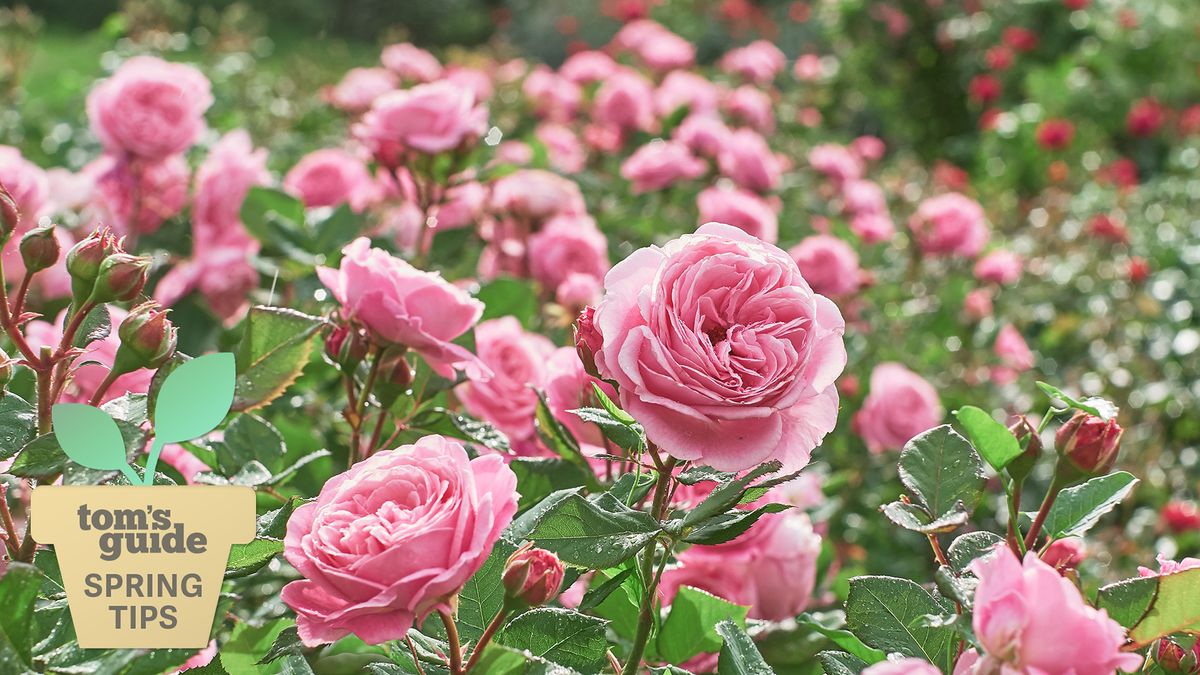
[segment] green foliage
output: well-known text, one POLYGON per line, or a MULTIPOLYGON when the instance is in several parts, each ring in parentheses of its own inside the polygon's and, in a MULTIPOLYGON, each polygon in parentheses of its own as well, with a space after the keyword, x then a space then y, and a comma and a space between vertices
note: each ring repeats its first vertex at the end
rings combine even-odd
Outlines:
POLYGON ((846 604, 847 628, 868 646, 888 652, 896 652, 928 661, 948 672, 956 655, 957 633, 948 626, 930 626, 926 617, 946 615, 953 612, 953 607, 946 607, 912 580, 878 576, 865 576, 852 579, 846 604))
MULTIPOLYGON (((1044 530, 1052 539, 1083 535, 1095 525, 1103 515, 1109 512, 1128 496, 1139 481, 1131 474, 1122 471, 1092 479, 1080 485, 1065 489, 1060 492, 1045 521, 1044 530)), ((1031 519, 1034 514, 1024 514, 1031 519)))
POLYGON ((252 307, 246 320, 243 337, 236 351, 236 388, 232 406, 235 411, 249 411, 265 406, 283 393, 300 375, 308 361, 317 334, 325 324, 321 319, 288 309, 269 307, 252 307))
POLYGON ((724 620, 730 620, 743 627, 748 609, 723 600, 704 591, 687 586, 681 586, 672 602, 670 612, 657 636, 657 652, 670 663, 681 663, 703 652, 717 652, 723 643, 723 639, 716 631, 717 624, 724 620))
POLYGON ((589 500, 578 494, 568 494, 539 516, 532 530, 527 537, 539 546, 555 553, 565 562, 592 569, 611 568, 628 559, 662 531, 662 526, 647 513, 629 508, 615 499, 589 500))
POLYGON ((604 663, 608 645, 605 635, 607 621, 562 608, 537 608, 519 615, 507 623, 496 639, 501 644, 586 673, 598 673, 604 663))
POLYGON ((975 406, 963 406, 955 412, 955 416, 965 429, 972 444, 985 461, 999 472, 1010 462, 1022 453, 1020 444, 1010 431, 1002 424, 994 420, 988 413, 975 406))
POLYGON ((959 504, 969 513, 982 496, 985 479, 981 460, 969 442, 946 424, 922 433, 908 442, 901 453, 899 463, 900 479, 918 500, 919 504, 935 517, 940 517, 957 509, 959 504))

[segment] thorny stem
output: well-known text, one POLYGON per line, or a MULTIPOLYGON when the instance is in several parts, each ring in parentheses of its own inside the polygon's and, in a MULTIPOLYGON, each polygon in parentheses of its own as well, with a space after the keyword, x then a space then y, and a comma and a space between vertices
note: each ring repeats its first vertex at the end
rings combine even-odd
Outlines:
MULTIPOLYGON (((659 575, 655 574, 654 559, 658 543, 657 537, 646 544, 641 557, 641 574, 645 590, 640 610, 637 631, 630 654, 623 671, 623 675, 635 675, 639 669, 653 625, 654 609, 657 599, 657 590, 659 575)), ((669 503, 668 499, 673 478, 673 470, 677 461, 674 457, 668 457, 665 462, 660 461, 656 448, 650 447, 650 453, 655 465, 659 467, 650 514, 660 521, 665 517, 669 503)))
POLYGON ((451 616, 443 610, 439 610, 438 613, 446 630, 448 643, 450 675, 461 675, 464 671, 462 667, 462 655, 459 637, 457 629, 451 616))
POLYGON ((5 543, 10 558, 15 560, 19 551, 17 542, 20 540, 16 533, 15 527, 8 504, 7 497, 7 490, 0 489, 0 519, 2 519, 6 536, 5 543))
POLYGON ((3 266, 2 259, 0 259, 0 325, 10 338, 20 352, 35 370, 39 370, 43 367, 38 356, 29 345, 22 334, 16 321, 19 317, 14 315, 10 310, 7 294, 7 289, 3 282, 3 266))
POLYGON ((18 320, 23 312, 25 302, 34 273, 27 270, 20 283, 12 310, 12 315, 18 320))
POLYGON ((1051 484, 1027 534, 1024 540, 1024 545, 1026 549, 1032 548, 1036 542, 1050 510, 1054 503, 1058 495, 1064 487, 1056 471, 1056 475, 1051 484))
POLYGON ((504 620, 508 615, 507 609, 501 608, 486 628, 473 649, 472 653, 463 669, 463 673, 469 673, 473 667, 477 663, 485 648, 489 643, 496 632, 503 625, 504 620))

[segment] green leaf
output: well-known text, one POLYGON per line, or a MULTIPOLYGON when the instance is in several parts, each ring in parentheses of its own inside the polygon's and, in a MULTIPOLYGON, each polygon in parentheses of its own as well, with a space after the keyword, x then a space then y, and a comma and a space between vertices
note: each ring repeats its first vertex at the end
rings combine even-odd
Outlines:
POLYGON ((1035 384, 1053 401, 1057 400, 1064 403, 1066 409, 1074 409, 1083 411, 1107 421, 1116 417, 1119 411, 1118 407, 1108 400, 1097 397, 1091 397, 1080 400, 1075 399, 1058 388, 1043 382, 1039 381, 1035 384))
POLYGON ((734 621, 726 620, 718 623, 715 629, 724 642, 719 654, 718 675, 774 675, 774 672, 765 661, 752 640, 734 621))
POLYGON ((695 508, 684 517, 683 524, 687 526, 695 525, 703 522, 714 516, 722 514, 740 503, 751 483, 758 478, 768 474, 778 472, 783 466, 777 459, 764 463, 749 472, 743 477, 731 480, 720 485, 716 488, 695 508))
POLYGON ((516 650, 493 642, 486 647, 483 654, 471 672, 483 675, 579 675, 578 671, 531 654, 516 650))
POLYGON ((540 516, 528 537, 542 547, 556 553, 564 562, 592 569, 614 567, 632 556, 661 531, 661 524, 648 514, 625 507, 614 499, 607 501, 603 507, 573 492, 555 503, 540 516))
POLYGON ((636 570, 632 567, 627 567, 619 571, 616 575, 606 580, 598 586, 588 589, 577 607, 578 611, 585 612, 601 604, 616 590, 621 587, 625 580, 633 576, 636 570))
POLYGON ((567 461, 577 466, 589 475, 588 488, 594 490, 599 487, 591 468, 583 454, 578 443, 569 430, 556 419, 547 404, 544 396, 539 392, 538 401, 535 413, 535 425, 538 435, 550 450, 567 461))
POLYGON ((282 541, 264 538, 257 538, 246 544, 234 544, 231 548, 229 559, 227 563, 225 575, 227 579, 244 577, 254 573, 266 566, 275 556, 283 551, 284 546, 282 541))
POLYGON ((958 603, 968 610, 973 606, 974 593, 979 581, 973 574, 959 576, 950 566, 940 565, 934 576, 935 585, 942 596, 958 603))
POLYGON ((459 594, 457 625, 461 636, 468 641, 478 640, 494 616, 502 608, 505 592, 501 578, 506 561, 516 550, 516 546, 503 540, 498 540, 484 563, 476 573, 470 577, 459 594))
POLYGON ((511 453, 510 442, 506 435, 491 424, 443 407, 434 407, 422 411, 412 420, 409 426, 415 428, 471 442, 492 450, 504 453, 511 453))
POLYGON ((929 626, 926 617, 942 615, 954 611, 941 605, 922 587, 910 580, 883 576, 864 576, 851 579, 846 605, 847 625, 849 630, 869 646, 888 652, 895 652, 929 661, 947 673, 951 670, 956 651, 957 633, 949 626, 929 626))
POLYGON ((638 424, 628 424, 617 419, 610 412, 600 408, 585 408, 566 411, 579 417, 585 422, 597 425, 605 437, 614 442, 617 446, 635 453, 639 452, 646 447, 645 430, 638 424))
POLYGON ((700 653, 718 651, 722 644, 722 637, 716 633, 716 623, 729 618, 744 627, 748 608, 734 604, 703 591, 687 586, 681 586, 671 604, 670 613, 665 621, 657 638, 658 653, 666 660, 673 663, 681 663, 700 653))
POLYGON ((586 672, 598 672, 606 660, 608 644, 605 634, 606 620, 585 615, 569 609, 544 607, 528 611, 511 620, 496 637, 498 643, 520 650, 524 650, 537 657, 586 672))
POLYGON ((62 473, 69 460, 59 445, 54 433, 50 433, 36 438, 23 448, 10 467, 7 472, 15 476, 34 478, 62 473))
POLYGON ((1022 450, 1019 442, 1007 428, 982 409, 974 406, 964 406, 955 412, 956 417, 966 430, 967 436, 983 459, 996 470, 1000 471, 1011 461, 1021 455, 1022 450))
POLYGON ((510 461, 509 466, 517 476, 519 499, 518 510, 524 510, 539 502, 548 495, 559 490, 588 484, 588 477, 575 465, 559 458, 517 457, 510 461))
POLYGON ((155 404, 155 426, 156 442, 161 444, 183 442, 205 435, 220 425, 229 411, 234 391, 234 356, 227 353, 214 353, 192 359, 175 368, 161 385, 155 404))
POLYGON ((745 532, 764 515, 783 512, 791 508, 788 504, 769 503, 752 510, 739 510, 713 517, 688 534, 685 538, 686 542, 695 544, 714 545, 731 541, 745 532))
POLYGON ((36 412, 30 404, 16 394, 9 392, 0 397, 0 460, 8 459, 35 438, 37 430, 37 423, 36 412))
POLYGON ((484 303, 485 308, 481 320, 511 316, 515 317, 527 331, 535 328, 541 304, 531 281, 509 277, 499 277, 483 285, 476 295, 477 299, 484 303))
POLYGON ((977 531, 964 534, 956 538, 951 544, 947 551, 947 555, 952 568, 960 574, 966 573, 973 561, 992 552, 996 546, 1004 542, 1003 538, 993 533, 984 531, 977 531))
POLYGON ((0 579, 0 622, 0 672, 13 673, 33 672, 32 652, 35 639, 33 631, 34 609, 37 594, 43 580, 42 575, 35 566, 19 563, 9 563, 6 571, 0 579))
POLYGON ((253 458, 264 464, 272 462, 286 453, 286 447, 279 431, 267 421, 255 415, 246 413, 236 416, 227 427, 223 435, 222 442, 228 453, 224 455, 218 454, 222 472, 228 475, 237 471, 253 458), (227 464, 229 457, 237 457, 245 459, 231 464, 227 464))
POLYGON ((1200 633, 1200 567, 1158 576, 1158 592, 1153 604, 1145 615, 1129 633, 1131 639, 1140 646, 1146 645, 1161 637, 1181 632, 1200 633))
POLYGON ((604 410, 615 419, 623 424, 630 425, 635 425, 636 421, 632 416, 618 406, 604 391, 594 380, 591 384, 593 396, 604 410))
POLYGON ((1128 495, 1139 481, 1131 473, 1119 471, 1114 473, 1091 479, 1084 483, 1061 491, 1047 516, 1044 526, 1044 532, 1055 539, 1073 536, 1081 536, 1093 527, 1102 516, 1110 511, 1128 495))
POLYGON ((860 675, 869 664, 857 657, 847 653, 828 651, 823 651, 817 654, 817 658, 821 665, 826 675, 860 675))
POLYGON ((863 662, 867 665, 876 663, 886 658, 886 653, 868 646, 852 633, 842 627, 844 621, 838 626, 809 613, 805 613, 796 618, 798 624, 809 628, 826 637, 838 647, 844 650, 863 662))
POLYGON ((1128 579, 1104 586, 1099 589, 1096 606, 1107 611, 1110 617, 1126 628, 1133 628, 1143 619, 1155 601, 1158 591, 1159 578, 1155 576, 1128 579))
POLYGON ((101 304, 94 307, 84 319, 74 337, 72 343, 72 347, 83 348, 95 341, 108 337, 112 329, 111 319, 106 304, 101 304))
POLYGON ((316 336, 325 323, 322 319, 284 308, 255 306, 251 309, 245 323, 245 331, 236 353, 236 386, 232 409, 238 411, 250 411, 266 405, 282 394, 300 374, 308 362, 316 336))
POLYGON ((300 640, 296 626, 294 624, 283 629, 278 635, 265 655, 255 665, 264 665, 288 655, 301 654, 303 646, 300 640))
POLYGON ((969 514, 981 498, 985 484, 982 461, 968 441, 946 424, 921 433, 906 444, 899 458, 899 474, 902 482, 934 517, 940 517, 955 508, 956 502, 961 502, 969 514))
POLYGON ((721 472, 708 466, 701 465, 690 467, 683 471, 676 476, 676 480, 685 485, 693 485, 703 482, 714 482, 723 483, 736 477, 736 473, 721 472))
POLYGON ((88 468, 111 471, 116 470, 121 471, 135 483, 136 475, 127 463, 125 443, 117 424, 109 414, 98 408, 82 404, 59 403, 53 406, 52 415, 57 443, 71 460, 88 468))
POLYGON ((902 528, 928 535, 950 532, 965 524, 968 519, 968 514, 962 502, 956 502, 950 511, 935 519, 931 517, 927 511, 918 505, 897 501, 884 505, 880 507, 881 512, 893 523, 902 528))
POLYGON ((235 623, 229 638, 221 644, 219 661, 230 674, 250 673, 259 673, 264 670, 257 663, 265 657, 281 633, 295 624, 293 619, 282 618, 260 625, 253 625, 247 622, 241 621, 235 623))

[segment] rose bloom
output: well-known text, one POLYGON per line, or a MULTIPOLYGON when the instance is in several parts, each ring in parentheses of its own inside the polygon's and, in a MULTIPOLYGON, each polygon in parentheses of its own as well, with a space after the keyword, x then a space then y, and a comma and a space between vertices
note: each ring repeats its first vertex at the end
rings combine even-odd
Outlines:
POLYGON ((97 84, 88 95, 86 104, 90 127, 108 151, 118 153, 127 153, 152 162, 184 151, 197 141, 206 128, 203 114, 213 102, 209 81, 196 69, 188 65, 171 63, 149 56, 139 56, 130 59, 120 66, 111 77, 97 84))
POLYGON ((991 296, 988 290, 980 288, 969 291, 966 295, 963 302, 963 312, 970 319, 976 321, 992 315, 993 311, 993 305, 991 296))
POLYGON ((492 97, 494 90, 490 76, 485 72, 476 68, 455 65, 448 68, 444 75, 444 80, 472 93, 475 101, 480 102, 488 101, 492 97))
POLYGON ((470 351, 451 342, 474 326, 483 313, 483 304, 435 273, 422 271, 380 249, 371 248, 369 239, 361 237, 345 246, 339 269, 324 267, 317 268, 318 277, 340 304, 343 317, 361 323, 378 339, 389 344, 405 345, 420 353, 436 372, 449 378, 458 367, 479 380, 487 371, 470 351))
POLYGON ((890 240, 895 232, 895 226, 891 218, 885 211, 881 213, 859 213, 854 215, 850 223, 850 230, 865 243, 870 244, 890 240))
POLYGON ((226 242, 207 243, 199 237, 194 241, 191 259, 176 264, 164 275, 155 288, 154 299, 167 308, 172 306, 193 290, 199 290, 215 315, 222 319, 226 326, 233 326, 244 316, 249 307, 249 293, 259 287, 259 274, 247 258, 257 253, 259 244, 238 230, 241 236, 232 243, 226 242))
POLYGON ((1089 235, 1105 239, 1115 243, 1129 243, 1129 232, 1123 222, 1106 214, 1097 214, 1089 220, 1086 228, 1089 235))
POLYGON ((937 392, 931 384, 899 363, 885 362, 875 366, 869 380, 869 392, 853 422, 854 430, 862 437, 870 451, 875 453, 900 449, 912 438, 938 425, 942 418, 943 412, 937 392))
POLYGON ((909 226, 920 248, 925 255, 972 257, 979 253, 989 236, 988 228, 982 207, 976 201, 958 193, 947 193, 924 200, 910 219, 909 226))
POLYGON ((686 68, 695 62, 695 47, 687 40, 663 27, 659 32, 644 40, 634 48, 634 52, 647 67, 654 71, 663 72, 679 68, 686 68))
POLYGON ((1031 30, 1021 27, 1011 26, 1004 29, 1002 36, 1003 42, 1017 51, 1026 52, 1036 49, 1039 41, 1036 33, 1031 30))
POLYGON ((569 346, 556 349, 547 362, 545 382, 545 393, 547 406, 556 419, 579 441, 585 455, 589 456, 607 452, 603 434, 597 425, 585 422, 577 415, 570 411, 598 405, 591 384, 596 383, 611 399, 616 399, 617 394, 610 385, 588 375, 575 349, 569 346))
POLYGON ((610 267, 607 250, 607 240, 591 218, 584 216, 564 215, 551 219, 529 239, 528 250, 531 275, 548 291, 554 291, 572 273, 582 273, 598 279, 603 277, 610 267))
POLYGON ((493 210, 530 220, 541 221, 560 214, 581 215, 586 214, 586 206, 578 184, 573 181, 548 171, 537 169, 521 169, 497 180, 492 187, 491 206, 493 210))
POLYGON ((442 67, 439 61, 432 54, 409 43, 401 43, 386 46, 381 54, 381 62, 388 69, 407 81, 430 82, 441 77, 442 73, 442 67))
POLYGON ((728 51, 719 62, 720 69, 727 73, 738 75, 749 81, 760 85, 769 83, 786 67, 786 57, 780 49, 767 40, 758 40, 745 46, 728 51))
POLYGON ((719 222, 734 226, 770 244, 775 244, 778 236, 778 218, 776 212, 766 201, 756 194, 739 188, 727 188, 713 186, 702 191, 697 198, 700 223, 719 222))
POLYGON ((299 636, 307 647, 335 641, 352 633, 371 645, 399 639, 433 611, 453 612, 452 599, 483 564, 517 509, 516 477, 499 455, 485 455, 471 460, 460 442, 434 435, 390 451, 382 451, 327 481, 316 500, 298 507, 288 521, 284 556, 304 578, 285 585, 281 599, 296 612, 299 636))
POLYGON ((832 235, 819 234, 807 237, 789 251, 789 255, 795 260, 802 274, 815 292, 828 296, 843 296, 852 294, 859 289, 862 275, 858 256, 849 244, 832 235))
POLYGON ((846 147, 829 143, 817 145, 811 149, 807 157, 809 164, 817 171, 823 174, 828 178, 838 184, 861 177, 863 169, 861 160, 846 147))
POLYGON ((986 66, 991 70, 998 71, 1002 71, 1006 70, 1012 65, 1014 58, 1014 54, 1011 48, 1004 45, 997 45, 987 50, 984 58, 986 66))
POLYGON ((875 213, 886 214, 887 208, 886 197, 881 187, 873 181, 862 179, 853 179, 845 182, 842 186, 842 197, 845 211, 851 214, 871 214, 875 213))
POLYGON ((764 134, 769 134, 774 132, 776 125, 771 97, 766 93, 751 85, 744 85, 734 90, 728 97, 725 103, 725 108, 730 117, 764 134))
POLYGON ((270 182, 270 174, 266 168, 267 152, 264 148, 255 149, 248 133, 244 130, 239 129, 226 133, 211 150, 196 172, 192 214, 193 225, 195 229, 206 228, 242 228, 240 210, 250 187, 266 185, 270 182))
POLYGON ((1062 119, 1050 119, 1040 123, 1036 130, 1036 140, 1041 147, 1048 150, 1060 150, 1065 149, 1071 145, 1075 132, 1074 126, 1070 121, 1062 119))
POLYGON ((767 192, 777 187, 784 168, 780 159, 771 151, 763 137, 758 133, 748 129, 740 129, 730 133, 719 155, 718 164, 721 173, 742 187, 757 192, 767 192))
POLYGON ((883 157, 886 152, 886 146, 883 140, 876 136, 866 135, 855 138, 850 144, 850 149, 852 153, 862 160, 867 161, 877 161, 883 157))
POLYGON ((1200 531, 1200 509, 1195 502, 1179 500, 1172 500, 1161 509, 1161 517, 1163 522, 1170 531, 1177 533, 1189 531, 1200 531))
POLYGON ((537 391, 544 387, 547 361, 554 352, 554 345, 542 335, 525 331, 515 317, 508 316, 481 322, 475 329, 476 351, 480 359, 492 372, 490 379, 470 379, 456 390, 456 394, 468 412, 492 424, 515 442, 527 441, 534 436, 534 417, 538 402, 537 391))
MULTIPOLYGON (((93 341, 85 347, 76 362, 83 365, 76 367, 64 388, 60 402, 83 403, 88 401, 106 377, 113 364, 120 342, 117 329, 128 313, 114 305, 109 305, 110 333, 105 338, 93 341)), ((63 310, 54 324, 40 320, 28 322, 25 334, 30 345, 37 354, 43 346, 57 348, 62 338, 63 325, 66 312, 63 310)), ((103 404, 130 393, 143 394, 147 392, 154 374, 153 370, 139 369, 118 377, 99 401, 103 404)))
POLYGON ((619 66, 613 58, 604 52, 597 50, 587 50, 574 53, 566 59, 558 69, 559 75, 579 85, 584 85, 602 81, 618 70, 619 66))
POLYGON ((793 66, 793 74, 796 79, 803 82, 812 82, 821 78, 823 69, 820 55, 810 53, 799 56, 793 66))
POLYGON ((546 148, 549 161, 552 167, 559 171, 570 174, 582 171, 585 166, 587 158, 586 150, 574 131, 563 125, 547 122, 539 125, 535 131, 535 136, 546 148))
POLYGON ((1141 566, 1138 568, 1139 576, 1146 577, 1172 574, 1192 569, 1200 568, 1200 559, 1188 557, 1178 561, 1166 558, 1166 556, 1160 554, 1155 558, 1158 565, 1158 571, 1141 566))
POLYGON ((621 176, 632 183, 632 191, 637 194, 665 189, 682 180, 696 179, 706 173, 708 166, 706 162, 692 155, 686 145, 676 141, 654 140, 641 147, 622 163, 620 170, 621 176))
POLYGON ((643 424, 650 439, 675 458, 698 461, 724 471, 737 471, 777 458, 792 470, 805 465, 813 448, 836 424, 838 396, 834 382, 845 366, 844 323, 834 302, 813 292, 788 254, 730 225, 710 223, 663 246, 642 248, 615 266, 605 278, 605 295, 595 311, 595 325, 604 343, 595 356, 600 374, 619 384, 621 405, 643 424))
POLYGON ((999 80, 993 76, 988 74, 981 74, 973 78, 968 86, 968 94, 970 99, 975 102, 982 105, 987 105, 997 100, 1000 96, 1002 92, 1002 86, 999 80))
POLYGON ((94 219, 110 226, 122 235, 153 233, 164 221, 180 213, 187 203, 190 169, 183 155, 173 155, 152 163, 105 154, 82 169, 95 180, 92 205, 94 219))
POLYGON ((353 68, 346 73, 338 84, 327 91, 326 100, 332 105, 346 112, 358 113, 369 109, 376 98, 396 88, 398 84, 398 78, 392 71, 382 68, 353 68))
POLYGON ((974 600, 973 628, 985 652, 974 664, 960 661, 954 672, 979 674, 1005 672, 1058 674, 1132 672, 1141 666, 1142 656, 1120 651, 1125 642, 1125 630, 1102 609, 1095 609, 1086 602, 1075 585, 1030 551, 1021 562, 1007 547, 998 547, 995 553, 971 563, 979 581, 974 600))
POLYGON ((444 80, 388 93, 377 98, 358 128, 358 134, 378 156, 390 157, 392 153, 403 150, 412 150, 427 154, 446 152, 473 143, 485 133, 487 121, 487 107, 477 104, 472 92, 444 80))
POLYGON ((1047 547, 1040 557, 1045 563, 1058 570, 1064 570, 1075 569, 1086 557, 1086 552, 1083 540, 1077 537, 1069 537, 1056 540, 1047 547))
POLYGON ((508 164, 520 166, 525 166, 532 162, 534 153, 532 147, 528 144, 522 141, 511 140, 500 143, 496 148, 494 159, 495 163, 500 164, 508 164))
POLYGON ((522 85, 522 91, 527 100, 533 103, 535 114, 540 118, 556 122, 567 122, 575 118, 584 96, 579 85, 571 80, 556 74, 544 65, 540 65, 527 75, 522 85))
POLYGON ((361 212, 377 199, 378 193, 377 187, 365 163, 347 151, 335 148, 325 148, 307 154, 285 175, 283 183, 285 190, 303 201, 306 206, 311 208, 349 204, 354 212, 361 212))
POLYGON ((916 658, 909 657, 895 660, 885 660, 872 665, 862 671, 862 675, 941 675, 941 671, 926 661, 916 658))
POLYGON ((727 144, 731 132, 720 118, 703 115, 691 114, 682 121, 673 131, 672 138, 686 145, 695 155, 710 158, 717 158, 727 144))
POLYGON ((721 92, 719 87, 700 75, 687 71, 677 70, 669 73, 655 91, 654 101, 657 114, 662 117, 668 117, 682 107, 686 107, 690 115, 698 114, 711 115, 717 111, 721 92))
POLYGON ((601 126, 615 128, 623 131, 650 130, 656 122, 654 111, 654 89, 652 83, 635 71, 625 69, 614 74, 603 82, 596 92, 592 112, 593 120, 601 126))
POLYGON ((1023 264, 1020 256, 1008 250, 999 249, 991 252, 978 260, 974 267, 975 278, 981 281, 994 283, 1000 285, 1007 285, 1015 283, 1021 276, 1023 264))
POLYGON ((555 290, 555 302, 567 309, 572 314, 576 314, 588 306, 593 306, 601 298, 603 288, 601 279, 585 273, 573 272, 562 281, 555 290))
POLYGON ((1033 367, 1035 360, 1033 355, 1019 331, 1011 324, 1007 324, 998 333, 993 347, 996 354, 1003 362, 1007 366, 1019 371, 1025 371, 1033 367))
MULTIPOLYGON (((17 148, 0 145, 0 182, 11 195, 21 213, 21 222, 11 236, 13 241, 19 242, 22 235, 37 225, 40 216, 51 208, 50 182, 46 171, 25 159, 17 148)), ((4 279, 0 282, 19 283, 25 271, 18 245, 3 246, 4 279)), ((34 279, 43 278, 45 272, 34 279)), ((63 251, 69 250, 70 243, 63 251)))
POLYGON ((1126 123, 1127 129, 1129 134, 1136 137, 1147 137, 1156 133, 1164 124, 1166 117, 1166 112, 1162 105, 1154 98, 1148 97, 1136 101, 1128 112, 1126 123))

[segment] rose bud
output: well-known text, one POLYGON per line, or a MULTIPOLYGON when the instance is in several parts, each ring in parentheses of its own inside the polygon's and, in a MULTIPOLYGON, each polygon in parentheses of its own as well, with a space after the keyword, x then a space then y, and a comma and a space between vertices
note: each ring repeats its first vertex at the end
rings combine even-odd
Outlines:
POLYGON ((176 328, 167 317, 168 311, 163 309, 156 302, 148 301, 132 309, 117 329, 120 342, 114 367, 128 373, 140 368, 156 369, 167 361, 175 352, 177 341, 176 328))
POLYGON ((1103 474, 1110 470, 1115 463, 1123 430, 1114 419, 1106 421, 1096 416, 1080 411, 1058 429, 1056 436, 1056 447, 1060 455, 1068 460, 1073 467, 1088 476, 1103 474))
POLYGON ((1200 671, 1197 652, 1200 647, 1200 642, 1191 649, 1187 649, 1170 638, 1161 638, 1158 642, 1158 648, 1154 651, 1155 662, 1163 671, 1172 675, 1194 675, 1200 671))
POLYGON ((21 217, 20 212, 15 200, 12 196, 2 184, 0 184, 0 244, 6 242, 12 234, 19 226, 21 217))
POLYGON ((510 556, 506 563, 501 579, 506 592, 506 600, 532 607, 540 606, 557 596, 564 578, 564 566, 557 556, 552 552, 526 544, 510 556))
POLYGON ((1073 537, 1055 540, 1040 556, 1045 563, 1061 571, 1075 569, 1086 556, 1083 540, 1073 537))
POLYGON ((1188 531, 1200 531, 1200 509, 1195 502, 1172 500, 1161 509, 1161 517, 1167 528, 1176 534, 1188 531))
POLYGON ((128 301, 136 298, 146 284, 150 259, 123 253, 115 253, 104 260, 100 267, 92 293, 91 301, 96 302, 128 301))
POLYGON ((90 296, 101 265, 106 258, 119 250, 116 239, 108 228, 99 228, 71 248, 66 257, 66 268, 72 279, 72 294, 75 304, 79 305, 90 296))
POLYGON ((1004 469, 1016 480, 1020 481, 1027 477, 1041 455, 1043 448, 1042 441, 1035 428, 1023 414, 1007 428, 1017 440, 1023 450, 1022 454, 1011 461, 1004 469))
POLYGON ((339 366, 346 372, 353 372, 366 356, 368 351, 368 344, 366 336, 359 330, 347 324, 337 326, 325 340, 325 354, 331 361, 339 366))
POLYGON ((602 348, 603 338, 594 325, 595 307, 588 306, 583 309, 576 322, 575 331, 575 339, 576 349, 587 373, 594 377, 599 377, 595 362, 594 354, 602 348))
POLYGON ((58 261, 60 253, 60 245, 55 235, 55 225, 49 225, 32 229, 23 236, 19 244, 19 249, 23 262, 28 273, 32 274, 51 267, 58 261))

